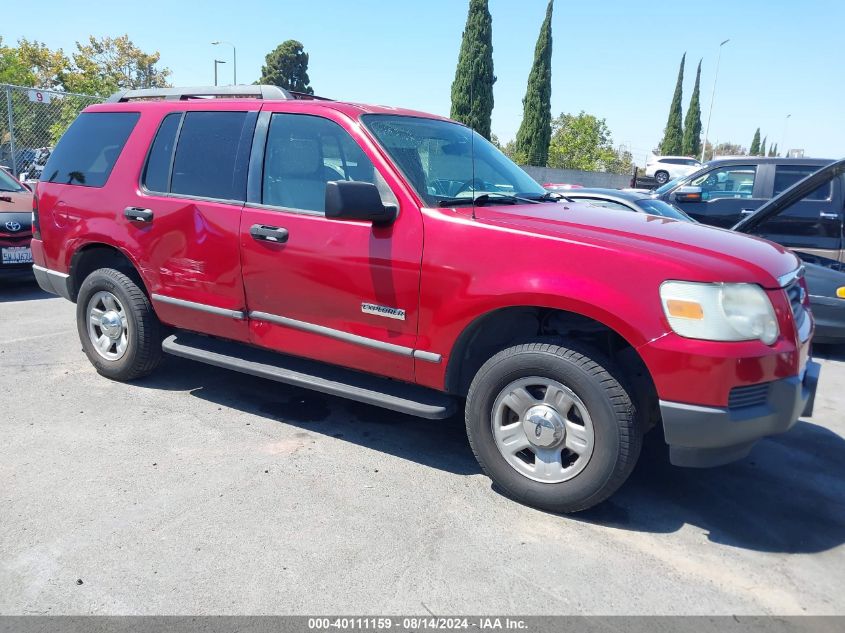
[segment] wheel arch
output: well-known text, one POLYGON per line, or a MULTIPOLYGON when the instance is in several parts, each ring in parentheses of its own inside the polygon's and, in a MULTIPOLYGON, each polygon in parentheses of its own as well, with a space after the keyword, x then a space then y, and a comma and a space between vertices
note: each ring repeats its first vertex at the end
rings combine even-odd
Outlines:
POLYGON ((76 300, 81 286, 85 279, 94 271, 101 268, 113 268, 125 273, 133 279, 149 298, 149 291, 140 272, 139 268, 125 251, 113 245, 101 242, 90 242, 76 249, 71 257, 69 266, 70 294, 72 302, 76 300))

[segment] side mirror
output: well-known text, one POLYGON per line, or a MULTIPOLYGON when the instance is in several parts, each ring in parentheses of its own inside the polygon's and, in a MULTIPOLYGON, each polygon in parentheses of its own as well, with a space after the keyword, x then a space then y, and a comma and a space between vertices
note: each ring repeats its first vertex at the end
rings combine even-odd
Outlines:
POLYGON ((388 225, 394 222, 397 216, 397 209, 395 205, 384 205, 377 187, 373 183, 354 181, 335 181, 326 183, 325 200, 325 213, 326 217, 348 220, 370 221, 375 225, 388 225))
POLYGON ((674 200, 677 202, 702 202, 702 187, 686 185, 678 188, 674 193, 674 200))

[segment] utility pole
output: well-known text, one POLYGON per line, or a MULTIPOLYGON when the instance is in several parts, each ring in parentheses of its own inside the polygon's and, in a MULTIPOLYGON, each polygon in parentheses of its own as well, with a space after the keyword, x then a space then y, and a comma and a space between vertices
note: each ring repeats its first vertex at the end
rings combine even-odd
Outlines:
POLYGON ((230 42, 221 40, 211 42, 212 45, 228 44, 232 47, 233 53, 233 79, 234 85, 237 85, 237 65, 236 48, 234 44, 230 42))
POLYGON ((224 61, 215 59, 214 62, 214 86, 218 86, 218 64, 225 64, 226 62, 224 61))
POLYGON ((704 162, 704 160, 712 115, 719 68, 722 49, 723 46, 731 40, 727 39, 720 43, 719 50, 714 78, 713 88, 711 96, 711 102, 708 116, 708 120, 703 145, 702 144, 701 162, 704 162))

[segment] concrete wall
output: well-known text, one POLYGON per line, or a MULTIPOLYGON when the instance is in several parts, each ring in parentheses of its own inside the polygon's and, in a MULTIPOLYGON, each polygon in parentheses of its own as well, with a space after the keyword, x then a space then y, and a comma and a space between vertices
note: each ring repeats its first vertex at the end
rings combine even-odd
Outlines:
POLYGON ((581 185, 585 187, 616 188, 629 187, 631 176, 627 174, 615 174, 603 172, 593 172, 529 166, 521 166, 525 171, 540 184, 549 182, 581 185))

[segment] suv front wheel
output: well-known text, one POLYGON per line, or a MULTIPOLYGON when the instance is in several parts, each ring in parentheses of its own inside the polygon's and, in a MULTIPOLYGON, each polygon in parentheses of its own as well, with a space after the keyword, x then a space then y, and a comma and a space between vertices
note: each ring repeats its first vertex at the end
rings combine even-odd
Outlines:
POLYGON ((161 361, 160 325, 148 298, 135 281, 125 274, 115 269, 99 269, 90 274, 83 282, 77 298, 77 326, 83 349, 90 361, 101 375, 115 380, 126 381, 144 376, 152 372, 161 361))
POLYGON ((666 184, 670 180, 669 173, 666 171, 662 170, 655 173, 655 181, 660 185, 666 184))
POLYGON ((612 366, 601 354, 587 347, 570 348, 543 343, 530 343, 503 350, 484 364, 473 380, 467 399, 466 424, 469 441, 482 468, 508 496, 532 506, 555 512, 573 512, 586 509, 606 499, 625 482, 637 461, 642 443, 642 431, 636 424, 634 407, 629 393, 611 372, 612 366))

